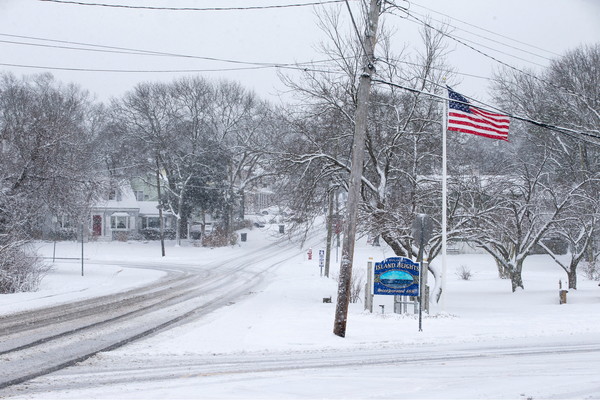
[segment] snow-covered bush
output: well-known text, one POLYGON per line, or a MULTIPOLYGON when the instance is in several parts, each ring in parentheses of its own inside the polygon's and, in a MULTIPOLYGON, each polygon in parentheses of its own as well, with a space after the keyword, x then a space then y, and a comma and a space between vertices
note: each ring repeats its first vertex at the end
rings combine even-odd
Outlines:
POLYGON ((473 273, 468 266, 462 265, 458 269, 457 267, 456 274, 461 280, 469 280, 473 277, 473 273))
POLYGON ((50 269, 50 266, 46 264, 21 242, 12 242, 6 237, 0 239, 0 294, 14 293, 19 292, 34 291, 38 289, 40 281, 50 269))
POLYGON ((217 247, 232 246, 237 244, 237 233, 232 233, 228 235, 220 228, 215 230, 216 231, 206 235, 202 238, 202 247, 217 247))
MULTIPOLYGON (((353 271, 351 280, 350 297, 350 303, 356 303, 361 300, 361 294, 365 285, 364 281, 365 275, 363 270, 353 271)), ((331 275, 334 280, 339 284, 339 273, 332 273, 331 275)))
POLYGON ((581 268, 586 277, 587 278, 591 280, 600 280, 600 267, 597 262, 594 261, 590 262, 584 261, 586 262, 582 262, 582 268, 581 268))

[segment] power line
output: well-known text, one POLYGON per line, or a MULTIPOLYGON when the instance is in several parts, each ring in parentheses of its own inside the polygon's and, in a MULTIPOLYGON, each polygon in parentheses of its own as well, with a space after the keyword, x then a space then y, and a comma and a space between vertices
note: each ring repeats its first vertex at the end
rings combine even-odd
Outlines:
POLYGON ((88 72, 100 72, 123 73, 181 73, 204 72, 234 71, 272 68, 274 66, 265 66, 243 67, 233 68, 211 69, 170 69, 160 70, 112 69, 90 68, 64 67, 47 66, 26 64, 22 64, 0 63, 3 66, 25 68, 69 71, 88 72))
POLYGON ((299 3, 276 5, 257 6, 237 7, 206 7, 202 8, 188 7, 164 7, 142 6, 137 6, 117 4, 99 3, 89 3, 76 1, 56 0, 39 0, 37 1, 63 4, 81 6, 91 6, 112 8, 131 9, 157 10, 178 11, 236 11, 257 10, 272 9, 293 8, 311 6, 318 6, 343 2, 346 0, 328 0, 316 2, 304 3, 299 3))
POLYGON ((552 87, 556 89, 561 90, 571 95, 587 100, 594 101, 594 99, 592 99, 583 94, 575 92, 567 88, 555 84, 550 81, 539 77, 529 72, 525 71, 498 59, 473 46, 468 44, 462 40, 441 30, 441 29, 435 27, 423 20, 413 15, 406 10, 403 10, 411 17, 425 26, 438 32, 442 35, 447 37, 468 48, 508 68, 552 87))
MULTIPOLYGON (((519 51, 523 53, 549 61, 552 61, 552 58, 529 51, 500 41, 456 26, 446 22, 432 18, 428 15, 423 14, 416 12, 412 11, 409 13, 419 16, 423 18, 430 18, 431 20, 475 36, 482 39, 519 51)), ((498 52, 539 66, 540 64, 534 62, 500 50, 487 46, 483 45, 479 43, 481 47, 487 48, 498 52)), ((459 38, 468 42, 477 43, 475 41, 462 37, 455 35, 455 37, 459 38)), ((560 56, 559 54, 553 53, 553 55, 560 56)), ((489 32, 493 32, 489 30, 485 30, 489 32)), ((524 42, 519 42, 524 44, 524 42)), ((502 35, 496 34, 500 36, 502 35)))
MULTIPOLYGON (((559 54, 551 51, 513 38, 509 37, 479 26, 468 22, 438 11, 432 9, 419 4, 411 0, 410 4, 427 10, 434 13, 441 15, 450 19, 489 33, 502 38, 537 49, 556 56, 562 56, 559 54)), ((455 28, 460 29, 466 32, 470 32, 468 31, 454 26, 455 28)), ((488 38, 488 40, 494 40, 492 39, 488 38)), ((510 46, 505 44, 506 46, 510 46)))
POLYGON ((334 73, 336 71, 323 70, 299 66, 281 65, 269 65, 248 67, 228 68, 202 69, 173 69, 157 70, 129 69, 112 69, 90 68, 64 67, 48 66, 24 64, 0 63, 0 66, 52 70, 64 71, 83 72, 121 73, 188 73, 211 72, 223 72, 248 70, 269 69, 271 68, 297 70, 311 72, 334 73))
POLYGON ((288 63, 255 62, 231 59, 183 54, 122 47, 70 41, 52 39, 29 36, 16 35, 0 33, 1 36, 40 41, 65 44, 79 46, 86 46, 91 48, 51 45, 45 45, 36 43, 18 42, 14 41, 0 40, 0 43, 5 43, 26 45, 40 47, 56 48, 83 51, 88 51, 105 52, 119 54, 159 56, 196 59, 246 65, 270 67, 276 66, 281 67, 307 65, 312 65, 324 62, 319 60, 315 61, 288 63))
MULTIPOLYGON (((458 42, 463 45, 472 49, 490 58, 492 58, 496 61, 502 63, 501 61, 476 49, 468 44, 466 43, 471 43, 479 47, 494 51, 494 52, 508 56, 534 65, 540 67, 545 67, 545 65, 540 64, 525 58, 498 49, 457 35, 451 35, 433 27, 422 19, 415 16, 420 15, 424 18, 428 17, 421 14, 409 12, 405 10, 408 18, 402 16, 398 16, 410 22, 420 25, 424 25, 436 30, 449 38, 458 42)), ((516 49, 526 53, 543 58, 551 62, 551 59, 524 50, 516 49)), ((453 28, 455 28, 453 25, 447 24, 442 21, 431 19, 435 21, 453 28)), ((484 39, 489 40, 488 38, 482 37, 484 39)), ((398 15, 393 13, 391 14, 398 15)))
MULTIPOLYGON (((502 113, 513 119, 525 122, 562 134, 566 135, 577 140, 581 140, 592 145, 600 146, 600 136, 594 135, 586 132, 578 131, 569 128, 561 127, 552 124, 534 120, 530 118, 519 116, 505 111, 499 108, 480 101, 475 101, 478 103, 483 105, 489 109, 502 113), (577 137, 579 136, 586 136, 584 137, 577 137)), ((440 95, 417 89, 386 81, 379 79, 374 79, 372 81, 394 87, 414 93, 424 95, 445 101, 449 98, 440 95)), ((465 103, 455 100, 451 101, 470 105, 469 103, 465 103)), ((439 87, 445 87, 436 83, 433 83, 439 87)), ((467 98, 473 100, 473 98, 462 95, 467 98)))
MULTIPOLYGON (((0 33, 0 36, 23 39, 65 44, 77 46, 87 46, 92 48, 75 47, 69 46, 45 45, 34 43, 0 40, 0 43, 6 43, 18 45, 24 45, 82 51, 103 52, 118 54, 186 58, 248 65, 267 68, 285 68, 305 70, 316 72, 325 72, 330 73, 335 71, 319 69, 315 69, 315 65, 319 65, 331 61, 341 60, 342 59, 308 61, 304 62, 284 63, 255 62, 221 58, 164 52, 124 47, 88 43, 53 39, 29 36, 0 33), (311 67, 306 69, 304 66, 311 67)), ((112 70, 100 69, 96 70, 83 68, 57 67, 49 67, 18 64, 0 63, 0 65, 18 67, 78 70, 93 72, 137 72, 134 70, 112 70)), ((232 68, 230 69, 206 69, 202 70, 198 69, 184 70, 147 70, 139 72, 205 72, 237 70, 241 70, 243 68, 232 68)), ((490 80, 490 78, 479 75, 460 72, 453 72, 449 70, 433 67, 432 69, 448 73, 451 72, 457 75, 465 76, 479 79, 490 80)), ((422 67, 422 64, 415 63, 408 61, 393 59, 394 62, 413 66, 422 67)))
MULTIPOLYGON (((348 0, 345 0, 345 3, 350 16, 351 20, 353 26, 359 42, 364 53, 365 57, 367 57, 368 53, 364 44, 364 42, 360 33, 348 0)), ((369 60, 369 64, 373 62, 373 60, 369 60)))

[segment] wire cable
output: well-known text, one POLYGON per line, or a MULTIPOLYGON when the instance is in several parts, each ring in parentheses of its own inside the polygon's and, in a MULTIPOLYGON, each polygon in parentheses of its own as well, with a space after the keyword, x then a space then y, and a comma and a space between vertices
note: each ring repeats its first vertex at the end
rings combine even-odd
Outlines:
MULTIPOLYGON (((365 57, 368 57, 368 53, 365 46, 363 39, 360 33, 350 6, 348 0, 345 0, 345 3, 350 16, 351 20, 353 26, 359 42, 362 48, 365 57)), ((369 63, 372 63, 373 60, 369 60, 369 63)))
MULTIPOLYGON (((552 124, 534 120, 530 118, 519 116, 505 111, 499 108, 480 101, 476 102, 494 111, 502 113, 513 119, 518 120, 559 133, 564 134, 574 139, 583 141, 593 145, 600 146, 600 136, 595 135, 585 132, 577 131, 569 128, 561 127, 552 124), (578 137, 576 135, 585 136, 586 138, 578 137), (587 138, 595 139, 594 141, 587 138)), ((446 97, 425 91, 378 79, 373 79, 373 82, 379 83, 405 90, 413 93, 420 94, 446 101, 449 99, 446 97)), ((472 105, 472 104, 459 101, 454 99, 451 101, 468 105, 472 105)), ((475 100, 467 96, 463 96, 469 99, 475 100)), ((442 87, 442 85, 436 84, 437 86, 442 87)))
MULTIPOLYGON (((443 16, 452 20, 457 21, 464 24, 497 36, 535 49, 540 50, 553 55, 554 56, 562 56, 559 54, 554 52, 513 38, 506 36, 485 28, 479 26, 468 22, 438 11, 432 9, 419 4, 413 0, 409 3, 411 4, 429 11, 443 16)), ((469 31, 453 26, 456 28, 464 31, 469 33, 469 31)), ((509 45, 504 44, 508 47, 509 45)), ((493 40, 488 38, 487 38, 489 40, 493 40)))
POLYGON ((583 94, 575 92, 567 88, 557 85, 552 82, 537 76, 531 73, 518 68, 484 52, 481 50, 473 46, 468 44, 462 40, 457 38, 456 37, 445 32, 440 29, 433 26, 427 22, 407 12, 407 15, 429 28, 432 29, 466 47, 512 70, 527 76, 540 82, 579 98, 591 101, 595 101, 583 94))
POLYGON ((272 65, 257 66, 247 67, 227 68, 201 69, 167 69, 161 70, 125 69, 112 69, 90 68, 64 67, 48 66, 25 64, 0 63, 0 66, 4 66, 22 68, 42 69, 62 71, 85 72, 119 73, 189 73, 212 72, 223 72, 249 70, 270 69, 270 68, 296 70, 310 72, 337 73, 334 71, 298 66, 272 65))
POLYGON ((274 9, 293 8, 311 6, 317 6, 344 2, 346 0, 328 0, 316 2, 304 3, 283 4, 279 5, 256 6, 238 7, 206 7, 202 8, 188 7, 164 7, 142 6, 137 6, 117 4, 99 3, 89 3, 77 1, 55 0, 39 0, 37 1, 63 4, 81 6, 89 6, 113 8, 130 9, 158 10, 177 11, 236 11, 257 10, 274 9))
MULTIPOLYGON (((311 67, 307 71, 334 73, 330 70, 315 69, 316 64, 318 66, 330 61, 337 61, 342 59, 308 61, 304 62, 284 63, 251 62, 247 61, 201 56, 162 52, 156 51, 113 46, 61 40, 19 35, 0 33, 0 36, 57 43, 68 44, 79 46, 88 46, 93 48, 88 48, 65 46, 44 45, 22 42, 0 40, 0 43, 19 44, 72 50, 91 51, 97 51, 118 54, 160 56, 187 58, 247 65, 265 67, 265 68, 274 67, 278 68, 295 67, 298 69, 304 70, 303 66, 311 67)), ((461 72, 453 72, 449 70, 433 67, 432 69, 448 73, 491 81, 489 77, 461 72)), ((225 69, 197 70, 179 70, 149 71, 150 72, 184 72, 188 71, 195 72, 211 72, 225 69)), ((46 67, 18 64, 0 63, 0 65, 18 67, 43 68, 64 68, 62 67, 46 67)), ((422 67, 422 64, 402 60, 394 59, 393 62, 412 66, 422 67)), ((117 72, 125 70, 103 70, 98 72, 117 72)), ((135 72, 132 69, 125 72, 135 72)), ((227 70, 240 70, 238 69, 226 69, 227 70)), ((76 70, 88 70, 82 68, 76 70)))
POLYGON ((221 58, 174 53, 155 51, 113 46, 101 45, 88 43, 59 40, 27 36, 15 35, 0 33, 0 36, 12 37, 17 38, 75 45, 76 46, 86 46, 91 48, 52 45, 46 45, 34 43, 0 40, 0 43, 5 43, 25 45, 40 47, 44 47, 65 49, 83 51, 96 51, 120 54, 161 56, 196 59, 248 65, 259 66, 292 66, 307 65, 324 62, 322 61, 313 61, 289 63, 259 62, 255 62, 221 58))

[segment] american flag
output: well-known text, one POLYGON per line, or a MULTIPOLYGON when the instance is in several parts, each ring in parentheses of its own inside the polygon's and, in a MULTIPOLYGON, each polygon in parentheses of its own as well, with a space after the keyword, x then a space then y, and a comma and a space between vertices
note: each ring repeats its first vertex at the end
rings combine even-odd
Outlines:
POLYGON ((471 105, 467 99, 461 95, 448 88, 449 97, 448 120, 448 130, 462 132, 497 139, 508 141, 508 135, 510 119, 505 115, 488 112, 471 105))

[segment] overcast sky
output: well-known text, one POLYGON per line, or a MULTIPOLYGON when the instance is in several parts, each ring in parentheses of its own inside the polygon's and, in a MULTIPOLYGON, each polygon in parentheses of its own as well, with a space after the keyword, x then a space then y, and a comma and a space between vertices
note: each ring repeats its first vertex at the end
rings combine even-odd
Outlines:
MULTIPOLYGON (((31 67, 49 67, 91 70, 221 70, 201 72, 203 76, 237 80, 260 95, 272 99, 285 88, 279 82, 275 68, 227 71, 222 70, 251 66, 189 58, 81 51, 28 45, 24 43, 58 46, 74 46, 70 44, 19 38, 12 35, 99 45, 259 63, 291 63, 323 59, 314 48, 325 37, 317 27, 315 13, 319 8, 328 6, 236 11, 161 11, 72 5, 34 0, 0 0, 0 64, 20 65, 25 67, 0 65, 0 70, 13 72, 18 75, 51 71, 60 81, 77 83, 94 93, 102 100, 121 95, 140 81, 170 81, 180 73, 65 71, 31 67)), ((418 0, 409 3, 397 0, 398 5, 407 6, 418 16, 428 14, 435 19, 444 20, 457 28, 452 34, 467 39, 480 50, 518 68, 540 68, 548 64, 548 58, 554 58, 575 46, 600 42, 600 0, 418 0)), ((176 7, 225 7, 304 3, 314 0, 79 0, 83 2, 176 7)), ((500 66, 497 62, 454 42, 447 42, 452 50, 448 62, 461 73, 487 77, 500 66)), ((385 24, 396 29, 396 42, 399 48, 405 43, 414 48, 419 46, 418 24, 396 15, 385 15, 385 24)), ((456 89, 472 97, 486 99, 489 83, 484 79, 461 75, 462 82, 456 89)), ((347 17, 347 10, 343 3, 335 6, 347 17)), ((358 0, 350 0, 353 9, 358 12, 358 0)))

